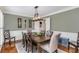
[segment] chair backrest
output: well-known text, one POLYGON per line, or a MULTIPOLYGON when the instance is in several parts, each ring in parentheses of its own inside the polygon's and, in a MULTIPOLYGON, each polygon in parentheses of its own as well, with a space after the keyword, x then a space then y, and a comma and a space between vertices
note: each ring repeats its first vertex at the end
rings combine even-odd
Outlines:
POLYGON ((28 35, 31 36, 32 34, 32 32, 28 32, 28 35))
POLYGON ((22 31, 22 40, 24 37, 24 33, 22 31))
POLYGON ((31 41, 32 37, 32 32, 29 31, 26 35, 28 41, 31 41))
POLYGON ((78 34, 77 41, 77 45, 79 48, 79 31, 78 34))
POLYGON ((28 34, 26 35, 27 43, 29 46, 29 47, 32 46, 32 39, 30 35, 28 34))
POLYGON ((8 30, 4 30, 4 37, 5 39, 10 38, 10 31, 8 30))
POLYGON ((45 35, 47 36, 51 36, 51 32, 50 31, 46 31, 45 35))
POLYGON ((50 51, 53 52, 58 48, 58 40, 60 36, 60 33, 56 34, 54 34, 56 33, 52 34, 50 42, 50 51))

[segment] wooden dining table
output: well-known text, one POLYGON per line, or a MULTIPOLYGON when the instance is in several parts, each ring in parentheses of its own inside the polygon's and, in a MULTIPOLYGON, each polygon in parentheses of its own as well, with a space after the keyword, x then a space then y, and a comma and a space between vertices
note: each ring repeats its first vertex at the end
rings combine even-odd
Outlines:
POLYGON ((50 41, 50 37, 48 36, 49 37, 41 36, 33 36, 33 39, 32 39, 37 45, 37 52, 41 52, 40 44, 45 42, 50 41))

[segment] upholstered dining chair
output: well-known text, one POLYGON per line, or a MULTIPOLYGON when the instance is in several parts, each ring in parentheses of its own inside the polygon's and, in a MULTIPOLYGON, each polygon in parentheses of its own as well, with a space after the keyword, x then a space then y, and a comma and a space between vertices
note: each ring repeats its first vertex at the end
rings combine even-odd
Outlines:
POLYGON ((79 33, 78 31, 77 41, 69 41, 68 48, 68 53, 70 49, 70 45, 73 45, 71 46, 75 47, 75 53, 78 53, 79 43, 79 33))
POLYGON ((10 35, 10 31, 8 30, 4 30, 4 47, 7 40, 9 41, 9 45, 11 45, 11 40, 14 39, 14 44, 15 42, 15 37, 11 37, 10 35))
POLYGON ((57 33, 53 33, 51 37, 51 40, 48 42, 44 44, 45 43, 41 44, 40 43, 40 48, 41 48, 45 51, 49 53, 56 52, 57 52, 58 46, 58 40, 60 36, 60 33, 56 34, 57 33))

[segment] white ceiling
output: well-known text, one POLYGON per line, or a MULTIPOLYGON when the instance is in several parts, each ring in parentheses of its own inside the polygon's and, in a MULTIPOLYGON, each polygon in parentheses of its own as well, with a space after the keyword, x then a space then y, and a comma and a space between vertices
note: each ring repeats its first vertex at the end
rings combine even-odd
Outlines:
MULTIPOLYGON (((0 7, 4 13, 13 14, 24 16, 32 17, 33 16, 35 11, 34 6, 2 6, 0 7)), ((70 6, 39 6, 38 11, 39 15, 42 16, 47 16, 55 13, 61 11, 71 8, 72 10, 72 7, 70 6)))

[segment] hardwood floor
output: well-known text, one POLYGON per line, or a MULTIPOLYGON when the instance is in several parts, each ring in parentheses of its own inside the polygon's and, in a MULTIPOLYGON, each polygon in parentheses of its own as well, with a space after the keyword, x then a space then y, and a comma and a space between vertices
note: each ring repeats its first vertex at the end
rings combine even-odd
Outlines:
MULTIPOLYGON (((6 42, 5 47, 4 45, 1 49, 1 53, 18 53, 16 47, 14 43, 11 44, 11 46, 7 43, 6 42)), ((68 52, 68 48, 62 47, 64 46, 59 45, 58 48, 64 51, 68 52)), ((72 48, 69 49, 72 51, 74 51, 74 49, 72 48)))
MULTIPOLYGON (((17 53, 17 50, 15 45, 12 41, 11 46, 7 43, 6 42, 5 46, 2 47, 0 52, 3 53, 17 53)), ((22 42, 21 38, 20 40, 16 40, 16 43, 22 42)))
POLYGON ((68 50, 69 49, 63 46, 59 45, 58 48, 62 50, 67 52, 74 53, 75 52, 74 48, 71 47, 69 52, 68 50))
POLYGON ((7 42, 5 45, 5 47, 4 45, 1 49, 1 53, 17 53, 17 50, 15 44, 13 42, 10 46, 7 42))

